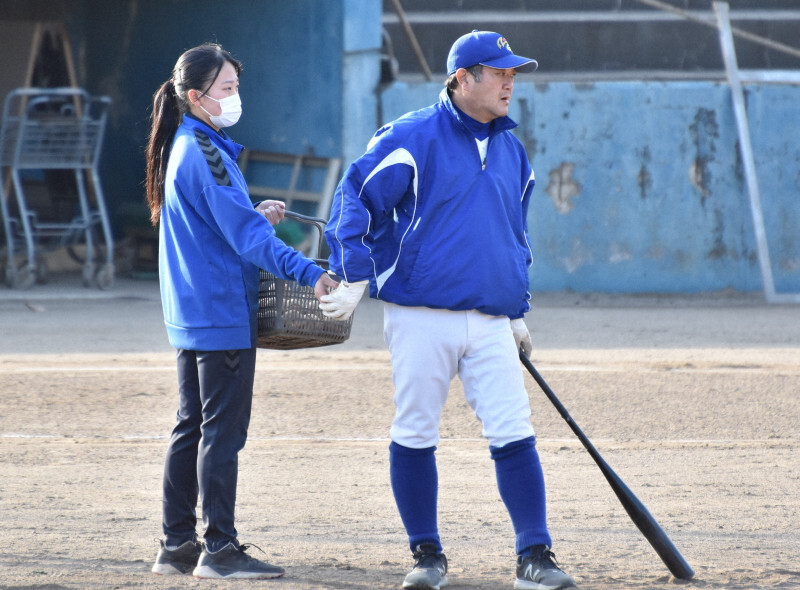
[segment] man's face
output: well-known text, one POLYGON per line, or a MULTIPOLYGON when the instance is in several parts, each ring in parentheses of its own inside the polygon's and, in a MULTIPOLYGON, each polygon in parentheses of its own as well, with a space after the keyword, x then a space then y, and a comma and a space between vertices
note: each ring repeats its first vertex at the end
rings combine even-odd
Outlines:
POLYGON ((470 116, 480 122, 485 123, 500 117, 507 116, 516 73, 516 69, 498 69, 484 66, 479 83, 470 73, 465 71, 465 77, 463 87, 463 105, 459 106, 470 116))

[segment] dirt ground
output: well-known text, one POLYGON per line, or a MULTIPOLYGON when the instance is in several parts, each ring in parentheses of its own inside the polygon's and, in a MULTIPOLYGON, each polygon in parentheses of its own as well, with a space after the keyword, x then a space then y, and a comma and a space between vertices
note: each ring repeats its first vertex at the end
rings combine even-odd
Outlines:
MULTIPOLYGON (((287 569, 280 580, 219 582, 150 574, 160 535, 160 481, 163 457, 176 409, 175 358, 165 338, 156 282, 120 280, 108 291, 85 289, 70 277, 59 277, 20 293, 0 286, 0 531, 0 588, 19 590, 253 588, 289 590, 399 588, 412 562, 388 482, 388 433, 393 410, 390 363, 381 339, 381 305, 368 300, 359 305, 351 339, 341 346, 285 352, 260 350, 249 442, 241 454, 237 523, 241 540, 261 547, 251 552, 287 569)), ((604 458, 646 505, 697 573, 691 582, 675 580, 627 516, 594 462, 532 379, 526 374, 547 486, 549 523, 558 560, 583 589, 731 589, 800 588, 800 305, 766 306, 758 295, 716 294, 690 297, 581 295, 539 294, 527 320, 534 339, 533 362, 604 458)), ((514 580, 513 532, 495 486, 493 466, 479 427, 455 380, 445 413, 437 458, 440 471, 440 524, 453 590, 511 588, 514 580)))

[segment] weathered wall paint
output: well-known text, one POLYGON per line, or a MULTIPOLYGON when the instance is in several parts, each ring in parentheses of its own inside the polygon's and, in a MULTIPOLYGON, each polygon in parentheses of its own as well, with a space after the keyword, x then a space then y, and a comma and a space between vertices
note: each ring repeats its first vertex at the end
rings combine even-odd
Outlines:
MULTIPOLYGON (((757 291, 762 289, 752 222, 728 86, 711 82, 537 82, 537 74, 518 76, 511 115, 520 124, 516 132, 528 151, 538 178, 529 220, 535 260, 531 272, 532 289, 621 292, 692 292, 720 290, 757 291)), ((345 167, 361 153, 378 125, 436 100, 442 81, 414 84, 398 82, 379 88, 381 21, 381 5, 373 0, 297 0, 291 3, 231 0, 222 11, 214 0, 196 0, 188 11, 186 3, 155 0, 71 0, 67 18, 80 82, 91 92, 111 95, 114 101, 100 170, 117 231, 132 223, 146 223, 142 184, 148 112, 153 91, 166 79, 180 51, 207 40, 219 41, 245 62, 242 87, 245 115, 230 135, 250 148, 343 157, 345 167)), ((748 85, 746 95, 776 291, 800 292, 800 87, 784 85, 748 85)), ((50 4, 44 0, 30 0, 46 16, 50 4)))
MULTIPOLYGON (((515 131, 527 149, 538 180, 528 220, 535 260, 530 272, 534 291, 566 290, 623 293, 662 292, 700 292, 721 290, 758 291, 762 286, 751 215, 728 86, 712 82, 669 82, 535 83, 535 76, 518 76, 510 115, 521 125, 515 131)), ((756 85, 746 87, 750 125, 776 291, 800 292, 800 140, 800 87, 787 85, 756 85)), ((435 83, 414 85, 398 83, 382 94, 382 110, 387 120, 434 101, 442 85, 435 83)))

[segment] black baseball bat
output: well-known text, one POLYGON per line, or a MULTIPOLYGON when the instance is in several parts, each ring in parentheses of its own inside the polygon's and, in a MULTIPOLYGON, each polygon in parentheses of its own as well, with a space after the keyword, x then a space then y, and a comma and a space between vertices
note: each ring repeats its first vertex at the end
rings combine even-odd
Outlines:
POLYGON ((567 410, 544 380, 524 353, 520 351, 520 360, 588 451, 600 469, 633 522, 651 545, 670 571, 676 578, 688 580, 694 576, 694 571, 677 548, 645 506, 606 462, 587 437, 575 422, 567 410))

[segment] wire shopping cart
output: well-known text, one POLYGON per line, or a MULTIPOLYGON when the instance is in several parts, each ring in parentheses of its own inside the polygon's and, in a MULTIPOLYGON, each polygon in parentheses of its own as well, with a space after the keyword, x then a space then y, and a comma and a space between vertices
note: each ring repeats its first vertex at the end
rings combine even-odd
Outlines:
POLYGON ((111 98, 91 95, 79 88, 20 88, 9 93, 4 104, 0 141, 0 203, 7 248, 5 279, 8 285, 15 288, 27 288, 46 273, 42 252, 66 246, 75 259, 73 245, 86 244, 83 260, 83 285, 95 284, 102 289, 110 287, 114 281, 113 240, 97 168, 111 98), (73 171, 77 201, 68 204, 63 219, 53 219, 51 202, 39 207, 32 204, 23 174, 35 171, 43 175, 59 171, 73 171), (87 173, 94 196, 95 209, 91 207, 86 185, 87 173), (100 241, 96 235, 98 224, 101 229, 106 257, 99 252, 100 241), (10 181, 6 178, 5 169, 10 170, 10 181), (12 184, 15 200, 10 196, 12 184))

